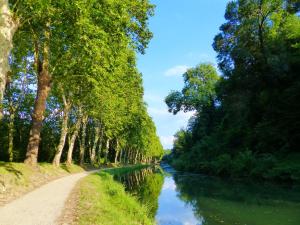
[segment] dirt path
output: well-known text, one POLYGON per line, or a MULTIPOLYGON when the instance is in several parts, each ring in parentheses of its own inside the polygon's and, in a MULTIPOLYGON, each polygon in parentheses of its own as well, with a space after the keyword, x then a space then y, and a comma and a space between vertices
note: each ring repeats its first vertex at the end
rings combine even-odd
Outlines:
MULTIPOLYGON (((82 172, 84 173, 80 173, 64 177, 51 182, 41 187, 2 207, 0 207, 0 225, 54 225, 56 220, 60 215, 64 209, 64 205, 67 199, 73 188, 79 180, 92 172, 82 172)), ((98 171, 91 171, 96 172, 98 171)))

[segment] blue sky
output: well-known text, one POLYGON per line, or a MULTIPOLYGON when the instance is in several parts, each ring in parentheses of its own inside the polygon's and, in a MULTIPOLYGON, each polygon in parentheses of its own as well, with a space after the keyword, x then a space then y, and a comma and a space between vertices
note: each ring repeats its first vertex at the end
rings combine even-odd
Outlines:
POLYGON ((143 74, 145 92, 144 99, 148 105, 148 111, 156 125, 158 134, 164 147, 168 149, 172 147, 174 133, 182 127, 185 127, 193 112, 185 113, 181 112, 175 116, 168 112, 164 100, 165 96, 172 90, 181 90, 183 86, 182 75, 188 67, 192 67, 202 62, 211 62, 216 64, 216 54, 212 48, 213 38, 218 32, 220 25, 225 21, 224 16, 227 0, 152 0, 151 2, 156 5, 155 16, 151 18, 149 24, 154 36, 147 50, 145 55, 138 55, 138 68, 143 74))

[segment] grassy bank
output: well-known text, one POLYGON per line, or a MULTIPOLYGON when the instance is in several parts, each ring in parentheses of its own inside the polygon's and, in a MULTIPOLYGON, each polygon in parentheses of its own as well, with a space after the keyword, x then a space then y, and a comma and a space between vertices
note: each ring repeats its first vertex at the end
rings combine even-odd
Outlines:
POLYGON ((27 192, 32 190, 37 187, 59 177, 65 176, 70 174, 84 171, 83 168, 76 165, 67 166, 63 164, 59 167, 55 167, 48 163, 41 163, 35 168, 28 166, 23 163, 12 163, 0 162, 0 206, 22 195, 27 192))
POLYGON ((149 225, 155 223, 151 219, 147 218, 147 209, 138 202, 136 198, 126 193, 123 186, 119 183, 113 180, 113 174, 123 172, 128 172, 131 170, 142 168, 142 164, 137 166, 103 170, 99 173, 90 175, 82 180, 79 185, 79 202, 77 210, 77 219, 76 223, 84 225, 90 224, 91 225, 141 225, 139 224, 149 225))

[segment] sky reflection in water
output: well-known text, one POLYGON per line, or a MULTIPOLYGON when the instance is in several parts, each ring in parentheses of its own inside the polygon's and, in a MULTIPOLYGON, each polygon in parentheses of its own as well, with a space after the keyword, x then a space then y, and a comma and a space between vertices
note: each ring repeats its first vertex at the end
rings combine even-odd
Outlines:
POLYGON ((176 190, 176 185, 172 177, 165 177, 164 183, 162 189, 158 202, 159 202, 159 206, 156 217, 156 220, 159 225, 202 225, 202 219, 197 219, 194 215, 192 206, 181 201, 178 198, 176 190))

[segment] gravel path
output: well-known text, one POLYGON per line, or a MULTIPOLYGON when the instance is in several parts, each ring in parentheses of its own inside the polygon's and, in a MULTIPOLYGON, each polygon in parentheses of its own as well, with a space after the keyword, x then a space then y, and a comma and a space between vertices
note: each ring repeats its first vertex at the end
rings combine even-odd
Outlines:
POLYGON ((15 200, 4 206, 0 208, 0 225, 55 225, 55 222, 62 212, 66 201, 73 188, 79 180, 87 175, 92 172, 84 172, 72 175, 71 175, 58 179, 40 187, 16 200, 15 200))

